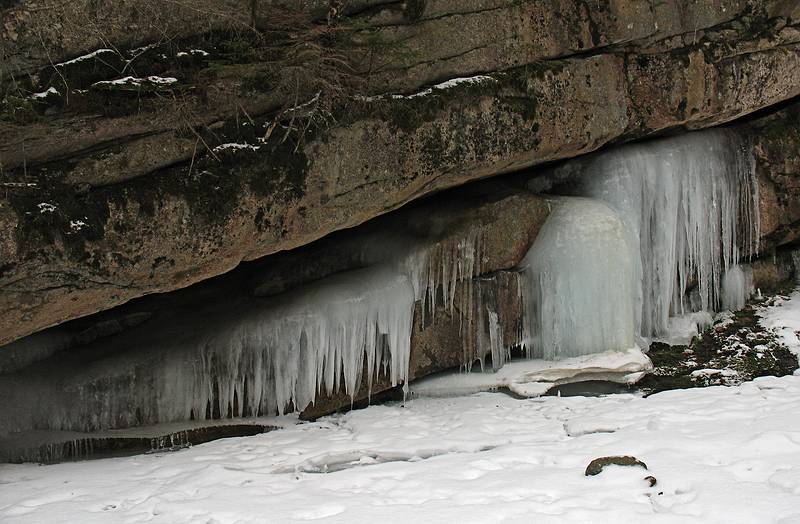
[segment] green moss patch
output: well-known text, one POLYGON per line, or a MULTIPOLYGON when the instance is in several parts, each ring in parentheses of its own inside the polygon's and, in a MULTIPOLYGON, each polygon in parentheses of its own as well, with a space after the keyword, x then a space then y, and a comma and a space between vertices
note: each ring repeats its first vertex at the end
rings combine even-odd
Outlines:
MULTIPOLYGON (((69 169, 70 163, 50 165, 40 168, 35 177, 36 182, 12 186, 6 190, 8 201, 19 217, 16 232, 16 239, 19 246, 21 258, 36 257, 46 247, 55 245, 56 251, 63 249, 69 258, 80 261, 88 260, 91 256, 85 249, 86 242, 101 239, 104 235, 104 228, 109 216, 109 209, 106 201, 78 191, 74 187, 59 183, 60 169, 69 169)), ((8 180, 18 180, 12 174, 8 174, 8 180)))
MULTIPOLYGON (((759 308, 770 303, 775 297, 754 300, 743 309, 733 313, 727 318, 722 319, 693 339, 689 345, 670 345, 658 342, 651 344, 649 355, 655 367, 654 371, 639 382, 638 387, 647 394, 668 390, 717 385, 735 385, 763 376, 780 376, 791 375, 798 367, 797 357, 781 344, 776 335, 765 329, 759 324, 759 308)), ((783 292, 790 291, 794 283, 785 283, 782 287, 783 292)))

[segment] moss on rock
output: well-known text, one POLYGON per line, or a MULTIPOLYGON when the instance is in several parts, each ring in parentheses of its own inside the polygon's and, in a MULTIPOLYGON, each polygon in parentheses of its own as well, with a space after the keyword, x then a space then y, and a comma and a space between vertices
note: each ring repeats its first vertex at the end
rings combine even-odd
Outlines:
MULTIPOLYGON (((798 358, 780 343, 776 335, 765 329, 759 324, 759 307, 770 303, 771 298, 754 300, 743 309, 732 313, 729 317, 718 320, 715 324, 693 339, 689 345, 671 345, 659 342, 652 343, 648 354, 656 369, 638 383, 638 387, 649 395, 666 390, 719 385, 734 385, 763 376, 780 376, 791 375, 798 367, 798 358)), ((786 282, 778 290, 785 292, 793 287, 794 283, 786 282)))

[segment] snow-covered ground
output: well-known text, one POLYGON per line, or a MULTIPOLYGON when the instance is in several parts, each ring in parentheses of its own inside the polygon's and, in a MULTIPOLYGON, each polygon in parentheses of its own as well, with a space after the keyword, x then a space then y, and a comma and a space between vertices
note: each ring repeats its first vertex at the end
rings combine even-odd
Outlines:
MULTIPOLYGON (((766 377, 735 387, 716 387, 670 391, 643 398, 632 394, 601 397, 547 397, 519 400, 497 392, 453 398, 425 398, 370 408, 257 436, 217 441, 176 452, 46 466, 0 465, 0 523, 42 522, 276 523, 312 521, 354 523, 630 522, 800 523, 800 375, 780 378, 766 377), (647 464, 649 470, 611 466, 595 477, 583 475, 590 460, 607 455, 633 455, 647 464), (643 479, 650 474, 658 479, 655 487, 643 479)), ((777 330, 800 331, 800 293, 766 310, 764 323, 777 330)))
POLYGON ((796 289, 787 299, 777 297, 771 300, 771 305, 760 312, 761 320, 761 324, 766 328, 774 332, 778 335, 779 339, 789 350, 800 358, 800 289, 796 289))
POLYGON ((472 373, 449 372, 427 377, 410 384, 410 392, 412 396, 432 397, 451 396, 505 388, 522 397, 533 397, 542 396, 558 385, 591 380, 599 380, 627 384, 634 384, 648 371, 652 370, 653 366, 649 358, 637 347, 624 351, 612 351, 569 358, 557 361, 537 359, 512 361, 507 363, 500 369, 493 373, 481 372, 477 369, 472 373))
POLYGON ((604 397, 548 397, 518 400, 496 392, 449 399, 419 399, 400 405, 377 406, 259 436, 222 440, 171 453, 46 466, 8 465, 0 467, 0 520, 4 522, 162 522, 166 523, 297 522, 316 520, 347 523, 376 522, 695 522, 800 523, 800 377, 762 378, 735 388, 717 387, 666 392, 644 399, 629 394, 604 397), (621 454, 633 455, 646 463, 650 469, 611 467, 596 477, 584 477, 584 469, 593 458, 621 454), (642 478, 652 474, 659 481, 653 488, 642 478))

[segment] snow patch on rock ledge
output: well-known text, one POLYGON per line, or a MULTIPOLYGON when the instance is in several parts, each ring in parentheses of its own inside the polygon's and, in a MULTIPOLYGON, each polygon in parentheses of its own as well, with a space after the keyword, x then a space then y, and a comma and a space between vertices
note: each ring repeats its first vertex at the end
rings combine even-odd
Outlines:
POLYGON ((213 148, 213 152, 217 153, 222 151, 229 150, 233 151, 233 152, 241 150, 248 150, 255 151, 259 150, 261 146, 259 146, 243 143, 224 143, 213 148))
POLYGON ((607 352, 555 361, 536 359, 510 362, 494 373, 454 373, 442 374, 424 378, 410 385, 410 395, 418 397, 431 397, 454 396, 506 388, 518 395, 525 397, 535 397, 543 395, 555 386, 591 380, 601 380, 627 384, 635 383, 643 374, 652 369, 652 362, 638 347, 619 352, 607 352))
POLYGON ((356 97, 360 100, 369 102, 386 99, 411 99, 430 95, 437 91, 446 90, 464 84, 479 84, 483 83, 496 82, 495 78, 484 75, 478 75, 470 77, 460 77, 450 79, 415 93, 407 95, 399 94, 390 94, 362 97, 356 97))
POLYGON ((147 76, 149 77, 139 78, 131 76, 127 76, 122 78, 114 80, 97 82, 91 86, 93 87, 106 86, 139 86, 148 84, 165 85, 174 84, 178 82, 177 78, 171 77, 147 76))
POLYGON ((54 87, 49 87, 47 90, 40 92, 33 93, 29 98, 32 99, 44 99, 51 95, 59 96, 60 92, 54 87))
POLYGON ((94 58, 102 54, 110 53, 114 54, 116 51, 107 48, 103 48, 75 58, 73 59, 55 64, 53 67, 61 67, 71 65, 87 60, 94 58))

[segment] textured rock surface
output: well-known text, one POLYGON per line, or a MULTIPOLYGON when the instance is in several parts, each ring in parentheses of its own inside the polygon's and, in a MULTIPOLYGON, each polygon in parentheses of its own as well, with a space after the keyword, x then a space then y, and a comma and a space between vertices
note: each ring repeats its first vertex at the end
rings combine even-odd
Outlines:
POLYGON ((781 111, 755 120, 751 123, 742 127, 743 131, 749 134, 753 142, 759 178, 762 250, 769 250, 775 247, 796 242, 800 236, 800 156, 800 102, 795 102, 781 111))
MULTIPOLYGON (((372 67, 364 93, 413 92, 445 79, 481 73, 490 78, 408 98, 351 98, 333 108, 331 125, 312 129, 299 143, 292 132, 286 142, 273 112, 286 101, 259 82, 260 63, 217 42, 225 50, 186 67, 160 63, 145 52, 141 66, 132 61, 137 78, 152 74, 178 77, 177 85, 153 93, 101 92, 86 83, 123 76, 126 65, 106 70, 92 58, 91 75, 81 68, 67 100, 52 68, 71 79, 69 69, 44 66, 100 47, 97 35, 77 27, 69 31, 54 30, 53 16, 68 24, 92 4, 105 40, 126 49, 151 43, 159 29, 168 29, 191 50, 193 33, 224 29, 179 8, 168 21, 146 16, 148 2, 129 0, 124 8, 103 10, 97 2, 73 2, 48 10, 35 1, 12 2, 3 12, 4 96, 10 75, 29 74, 25 89, 61 88, 62 98, 37 109, 44 113, 21 123, 16 112, 0 124, 0 343, 149 294, 180 288, 228 271, 241 262, 307 244, 335 230, 351 227, 427 194, 470 181, 592 151, 608 143, 641 137, 679 126, 694 128, 720 124, 800 94, 800 38, 793 1, 686 2, 611 1, 487 2, 430 1, 388 5, 378 1, 354 4, 342 21, 359 27, 354 38, 369 39, 372 67), (132 41, 130 12, 151 23, 132 41), (209 150, 229 142, 249 144, 259 149, 209 150)), ((247 13, 218 17, 230 26, 260 28, 265 22, 235 1, 205 0, 218 13, 247 13)))

